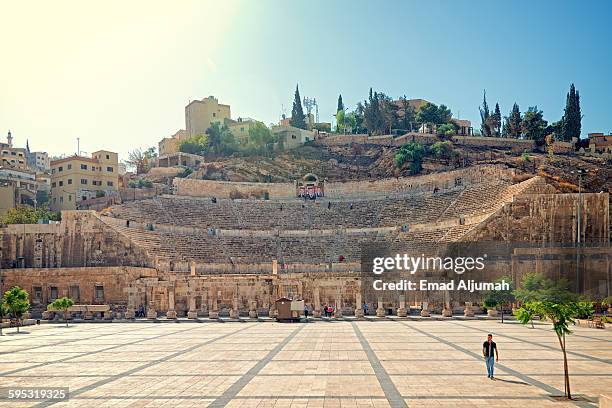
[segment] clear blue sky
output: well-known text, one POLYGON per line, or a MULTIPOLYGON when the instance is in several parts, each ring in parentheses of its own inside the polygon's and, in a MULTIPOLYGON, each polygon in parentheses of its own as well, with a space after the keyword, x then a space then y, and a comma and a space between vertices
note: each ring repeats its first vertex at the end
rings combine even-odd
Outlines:
POLYGON ((81 137, 81 149, 90 152, 103 147, 120 152, 122 159, 131 148, 152 146, 184 125, 184 105, 191 99, 212 95, 231 105, 233 116, 249 116, 268 123, 278 121, 283 104, 289 115, 295 86, 299 82, 301 94, 318 99, 321 119, 330 122, 339 92, 349 107, 366 98, 369 86, 395 97, 424 98, 438 104, 443 103, 479 128, 478 108, 485 88, 491 106, 498 101, 505 116, 516 100, 522 111, 537 104, 550 122, 561 117, 569 84, 574 82, 582 97, 583 136, 592 131, 611 131, 612 51, 610 28, 612 2, 546 1, 327 1, 287 2, 265 0, 259 1, 128 2, 84 3, 75 1, 41 2, 3 2, 0 6, 0 54, 3 58, 0 79, 0 141, 11 128, 18 145, 29 139, 32 149, 68 154, 76 151, 76 137, 81 137))

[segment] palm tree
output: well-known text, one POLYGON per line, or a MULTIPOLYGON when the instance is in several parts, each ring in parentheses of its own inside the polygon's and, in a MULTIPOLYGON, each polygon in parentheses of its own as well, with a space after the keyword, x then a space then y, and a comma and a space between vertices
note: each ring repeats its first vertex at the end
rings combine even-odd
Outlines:
POLYGON ((29 300, 29 296, 27 292, 18 286, 14 286, 4 294, 4 303, 5 303, 10 315, 17 321, 17 333, 19 333, 19 329, 21 322, 23 314, 27 312, 30 305, 29 300))
POLYGON ((53 310, 62 311, 66 325, 67 328, 68 326, 68 309, 74 305, 74 301, 70 298, 66 297, 62 297, 55 300, 50 304, 50 308, 53 310))

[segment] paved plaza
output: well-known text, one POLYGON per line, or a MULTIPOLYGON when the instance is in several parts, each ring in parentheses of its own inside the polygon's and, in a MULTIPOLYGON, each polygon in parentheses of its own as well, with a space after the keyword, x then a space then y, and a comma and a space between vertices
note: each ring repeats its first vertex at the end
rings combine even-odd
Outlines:
MULTIPOLYGON (((24 328, 29 334, 0 336, 0 387, 70 387, 70 400, 58 402, 0 402, 0 407, 38 406, 103 407, 223 407, 440 407, 494 407, 597 406, 583 402, 555 402, 548 396, 563 394, 562 355, 550 326, 538 325, 534 330, 515 323, 503 324, 493 321, 341 321, 304 324, 255 323, 121 323, 75 324, 68 328, 56 324, 24 328), (488 331, 493 333, 500 349, 500 360, 495 369, 496 381, 488 380, 480 349, 488 331)), ((599 394, 612 391, 612 331, 578 328, 568 340, 572 392, 595 401, 599 394)))

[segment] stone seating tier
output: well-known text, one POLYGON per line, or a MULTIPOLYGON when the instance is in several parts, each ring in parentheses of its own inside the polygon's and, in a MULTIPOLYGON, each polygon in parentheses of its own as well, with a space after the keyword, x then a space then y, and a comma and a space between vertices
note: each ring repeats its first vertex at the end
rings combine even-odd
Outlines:
MULTIPOLYGON (((270 262, 275 259, 282 263, 322 264, 332 262, 339 262, 342 256, 344 262, 360 262, 363 243, 378 244, 392 252, 410 249, 418 250, 430 248, 432 243, 448 240, 447 235, 456 229, 462 232, 467 231, 469 227, 461 226, 403 233, 391 232, 385 234, 377 233, 362 233, 358 234, 340 233, 331 235, 295 236, 218 236, 208 235, 204 229, 201 233, 181 233, 150 231, 138 228, 129 228, 108 224, 112 228, 126 237, 136 245, 147 251, 151 256, 176 261, 194 261, 206 263, 226 263, 245 264, 270 262)), ((456 231, 455 236, 461 236, 456 231)))
POLYGON ((374 228, 421 224, 492 212, 496 209, 500 202, 506 201, 521 188, 522 183, 515 185, 499 181, 489 183, 473 184, 465 188, 436 193, 421 193, 396 197, 344 201, 332 200, 329 209, 326 200, 320 200, 316 202, 296 200, 280 202, 257 200, 219 200, 215 203, 208 199, 165 196, 132 202, 112 207, 108 215, 117 218, 144 224, 148 223, 207 228, 247 230, 297 230, 351 228, 374 228))

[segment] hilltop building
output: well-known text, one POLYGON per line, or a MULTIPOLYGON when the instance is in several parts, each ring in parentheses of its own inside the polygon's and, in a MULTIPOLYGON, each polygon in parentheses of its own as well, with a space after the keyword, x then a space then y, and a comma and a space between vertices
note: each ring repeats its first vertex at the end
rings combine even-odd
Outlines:
POLYGON ((118 187, 119 166, 117 153, 101 150, 92 153, 92 157, 74 156, 52 161, 51 166, 51 200, 50 207, 54 210, 75 210, 80 201, 98 197, 116 194, 118 187))
POLYGON ((185 116, 186 130, 189 137, 192 137, 200 134, 204 134, 211 124, 217 122, 223 124, 225 119, 231 119, 230 105, 220 104, 214 96, 210 96, 201 100, 195 100, 189 103, 185 108, 185 116))
POLYGON ((160 156, 175 153, 179 151, 180 142, 189 138, 188 132, 184 129, 179 129, 176 133, 169 137, 162 139, 158 144, 158 151, 160 156))

